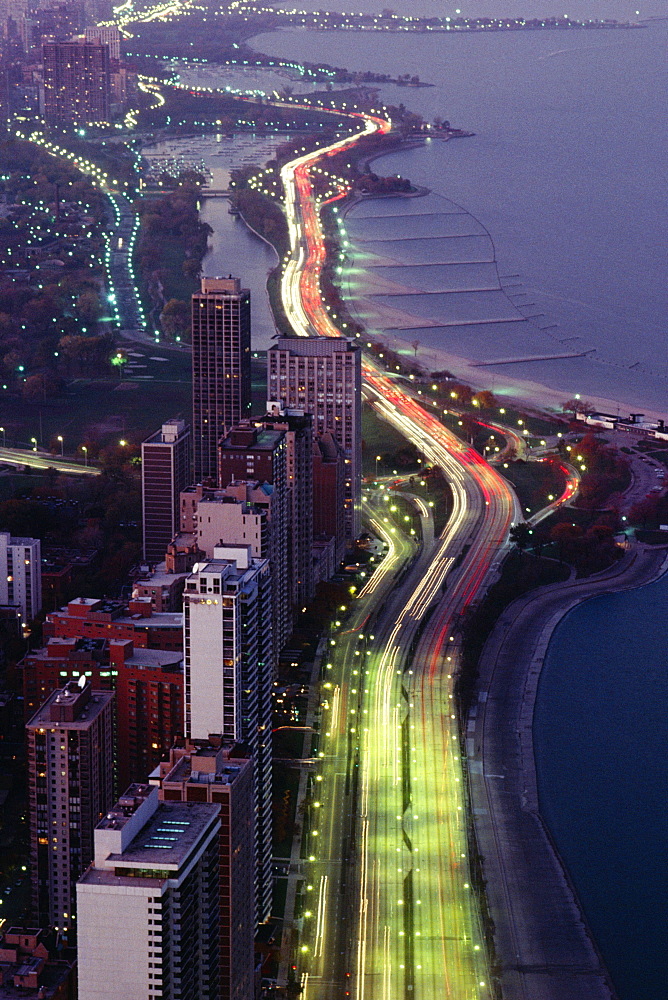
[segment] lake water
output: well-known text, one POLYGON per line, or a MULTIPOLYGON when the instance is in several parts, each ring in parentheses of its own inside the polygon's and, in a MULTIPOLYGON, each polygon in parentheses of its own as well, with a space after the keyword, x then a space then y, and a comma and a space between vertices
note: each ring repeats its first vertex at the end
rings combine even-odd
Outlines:
MULTIPOLYGON (((419 148, 388 155, 375 162, 377 172, 401 174, 432 190, 428 219, 415 219, 426 207, 411 206, 405 220, 406 200, 395 203, 391 218, 379 222, 370 203, 350 211, 352 266, 345 277, 360 316, 375 328, 478 362, 518 360, 484 369, 490 381, 501 391, 506 377, 534 381, 569 396, 576 392, 617 402, 624 408, 668 412, 668 359, 665 318, 668 313, 668 284, 666 280, 665 116, 668 22, 656 22, 638 31, 528 32, 418 36, 367 33, 286 31, 257 36, 251 44, 268 54, 399 74, 416 73, 436 86, 422 89, 383 86, 381 96, 387 103, 404 103, 430 120, 439 115, 477 135, 445 143, 437 139, 419 148), (490 296, 480 296, 475 284, 457 300, 445 294, 464 272, 454 277, 451 266, 496 261, 496 302, 490 315, 490 296), (449 265, 429 272, 430 291, 440 293, 428 306, 415 289, 420 265, 449 265), (388 277, 406 286, 389 301, 376 288, 388 277), (402 277, 386 268, 411 265, 402 277), (453 201, 461 215, 450 219, 453 201)), ((638 7, 606 3, 607 16, 626 16, 638 7)), ((583 3, 571 10, 573 16, 601 13, 600 5, 583 3)), ((519 4, 505 3, 503 13, 518 13, 519 4)), ((464 14, 477 13, 472 3, 460 6, 464 14)))
POLYGON ((541 677, 533 725, 541 807, 553 836, 574 881, 596 939, 622 1000, 666 1000, 668 977, 668 950, 666 943, 668 872, 668 815, 665 804, 668 781, 668 752, 666 746, 666 707, 668 701, 668 576, 638 591, 595 598, 569 614, 554 633, 541 677))
MULTIPOLYGON (((384 88, 383 98, 476 132, 476 137, 392 155, 382 162, 383 173, 399 172, 433 189, 428 198, 364 203, 347 217, 355 258, 345 278, 361 318, 409 338, 446 345, 464 357, 506 360, 520 348, 525 356, 565 353, 575 345, 596 348, 595 361, 576 358, 518 364, 518 374, 574 391, 617 397, 623 403, 666 409, 665 290, 665 188, 659 167, 665 164, 666 25, 656 23, 643 31, 577 34, 564 32, 423 37, 333 34, 281 32, 254 41, 266 53, 393 73, 416 73, 438 85, 424 90, 384 88)), ((668 964, 665 944, 668 824, 664 801, 668 778, 665 732, 668 578, 639 592, 596 599, 570 614, 554 636, 539 690, 534 730, 542 807, 572 876, 622 1000, 665 1000, 668 964)), ((238 273, 253 292, 253 346, 265 347, 274 331, 263 288, 274 254, 227 211, 226 200, 206 200, 202 215, 216 230, 204 273, 238 273)), ((215 184, 226 186, 229 167, 270 157, 264 141, 216 139, 197 140, 197 151, 215 171, 215 184)), ((572 17, 665 17, 665 1, 579 0, 567 8, 572 17)), ((554 13, 545 0, 457 0, 464 15, 527 15, 554 13)), ((398 0, 390 5, 399 13, 453 14, 455 6, 438 0, 398 0)), ((277 80, 254 72, 246 87, 276 85, 277 80)), ((356 0, 356 10, 376 11, 381 4, 356 0)), ((330 0, 329 8, 350 9, 348 0, 330 0)), ((243 87, 244 79, 227 76, 227 84, 243 87)), ((321 8, 321 0, 307 0, 301 6, 321 8)), ((506 365, 496 368, 499 388, 506 365)))

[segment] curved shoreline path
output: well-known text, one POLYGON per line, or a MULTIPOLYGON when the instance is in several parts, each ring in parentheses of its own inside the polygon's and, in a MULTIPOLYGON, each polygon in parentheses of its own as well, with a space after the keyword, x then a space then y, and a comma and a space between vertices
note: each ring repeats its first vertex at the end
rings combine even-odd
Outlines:
MULTIPOLYGON (((485 461, 365 358, 363 364, 365 392, 381 415, 421 448, 445 473, 453 488, 454 512, 417 581, 399 589, 400 600, 378 607, 368 656, 362 713, 337 722, 353 736, 358 762, 355 794, 349 804, 358 836, 351 860, 357 888, 351 903, 351 927, 339 965, 343 979, 330 970, 326 976, 304 953, 301 973, 307 999, 330 1000, 352 994, 359 1000, 397 1000, 399 996, 467 1000, 489 1000, 492 992, 477 905, 470 887, 463 774, 452 686, 457 658, 451 640, 459 616, 482 591, 495 571, 511 523, 521 517, 512 489, 485 461)), ((284 308, 298 336, 342 336, 322 303, 319 281, 324 255, 323 233, 309 172, 321 160, 355 144, 363 135, 389 131, 390 123, 379 115, 353 115, 362 125, 358 134, 293 160, 281 169, 291 246, 280 285, 284 308)), ((329 888, 324 887, 315 916, 318 954, 326 954, 339 939, 337 926, 330 922, 329 888)))
POLYGON ((611 1000, 616 994, 582 916, 576 895, 540 814, 533 746, 533 714, 540 674, 553 631, 569 611, 592 596, 637 588, 655 580, 666 567, 666 550, 636 545, 614 566, 595 577, 548 586, 516 601, 505 610, 488 640, 481 659, 477 706, 471 712, 467 732, 467 753, 477 836, 487 882, 487 897, 495 927, 495 942, 503 995, 516 1000, 611 1000))

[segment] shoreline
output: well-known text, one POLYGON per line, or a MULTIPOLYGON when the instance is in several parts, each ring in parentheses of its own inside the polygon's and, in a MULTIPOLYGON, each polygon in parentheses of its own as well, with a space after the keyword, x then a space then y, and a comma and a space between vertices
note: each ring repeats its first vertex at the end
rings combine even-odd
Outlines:
POLYGON ((637 545, 611 568, 585 580, 575 579, 545 587, 519 598, 503 611, 485 646, 481 658, 476 702, 468 717, 465 735, 474 826, 485 877, 487 899, 494 926, 494 941, 503 996, 517 1000, 615 1000, 616 994, 589 927, 569 875, 540 812, 533 741, 533 715, 540 676, 553 633, 568 613, 593 596, 644 587, 662 577, 668 566, 667 548, 637 545))
MULTIPOLYGON (((495 372, 484 378, 483 371, 490 366, 489 362, 468 358, 440 348, 420 344, 416 353, 408 339, 386 329, 368 334, 384 340, 388 348, 399 354, 407 354, 415 362, 423 367, 426 374, 443 369, 450 369, 455 376, 470 384, 475 389, 488 389, 528 408, 540 409, 552 414, 561 413, 561 403, 573 397, 577 387, 554 388, 536 380, 495 372)), ((639 409, 648 421, 668 420, 668 403, 665 409, 656 408, 636 398, 622 399, 596 394, 582 393, 583 398, 598 412, 635 411, 639 409)), ((342 210, 344 217, 360 202, 372 200, 375 196, 369 195, 364 198, 354 197, 348 200, 342 210)), ((375 153, 359 161, 367 167, 387 155, 391 155, 397 150, 375 153)), ((417 148, 424 143, 424 139, 413 138, 405 141, 401 149, 417 148)), ((429 188, 420 187, 409 195, 394 195, 401 197, 420 197, 433 192, 429 188)), ((346 294, 341 286, 342 297, 354 311, 358 301, 346 294)), ((510 360, 497 362, 499 366, 511 363, 522 363, 510 360)), ((554 358, 526 359, 527 360, 559 360, 554 358)), ((427 329, 429 325, 425 320, 424 325, 427 329)), ((407 335, 413 331, 406 329, 407 335)), ((468 209, 461 207, 469 214, 468 209)))

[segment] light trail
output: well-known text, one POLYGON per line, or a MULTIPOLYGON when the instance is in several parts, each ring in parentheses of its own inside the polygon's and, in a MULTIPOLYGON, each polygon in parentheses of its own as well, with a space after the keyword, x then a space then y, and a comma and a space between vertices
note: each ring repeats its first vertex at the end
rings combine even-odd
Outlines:
MULTIPOLYGON (((477 907, 469 883, 465 806, 456 714, 452 709, 454 661, 449 645, 458 617, 480 592, 519 509, 510 488, 472 448, 462 442, 366 357, 363 363, 365 392, 377 410, 444 472, 453 493, 453 514, 416 580, 398 586, 376 613, 377 647, 367 661, 363 715, 348 700, 345 684, 341 690, 341 718, 363 723, 363 734, 355 733, 359 746, 359 793, 357 801, 357 923, 354 947, 354 994, 357 1000, 395 1000, 400 996, 487 1000, 491 995, 477 907)), ((285 311, 298 336, 341 335, 321 302, 320 275, 325 253, 323 234, 309 171, 323 158, 346 149, 365 135, 387 131, 391 124, 381 116, 358 116, 364 125, 355 135, 294 159, 281 169, 291 249, 282 274, 281 291, 285 311)), ((323 980, 317 1000, 332 1000, 342 994, 323 980)), ((375 597, 373 585, 364 588, 365 597, 375 597)))

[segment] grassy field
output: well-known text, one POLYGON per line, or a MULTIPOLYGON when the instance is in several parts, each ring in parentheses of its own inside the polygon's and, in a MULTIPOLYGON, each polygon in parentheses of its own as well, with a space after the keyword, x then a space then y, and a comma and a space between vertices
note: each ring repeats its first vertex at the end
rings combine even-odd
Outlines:
MULTIPOLYGON (((37 403, 14 398, 2 408, 2 424, 5 428, 7 445, 30 447, 30 438, 35 437, 40 445, 47 448, 58 436, 62 436, 65 455, 73 455, 81 444, 87 441, 97 441, 101 447, 121 438, 139 442, 158 429, 163 421, 173 417, 180 417, 191 423, 191 357, 188 349, 179 351, 144 345, 128 345, 124 348, 129 356, 121 377, 114 375, 102 378, 81 378, 70 382, 61 394, 52 399, 37 403)), ((266 400, 266 382, 264 357, 253 360, 252 372, 253 388, 253 413, 263 413, 266 400)))

